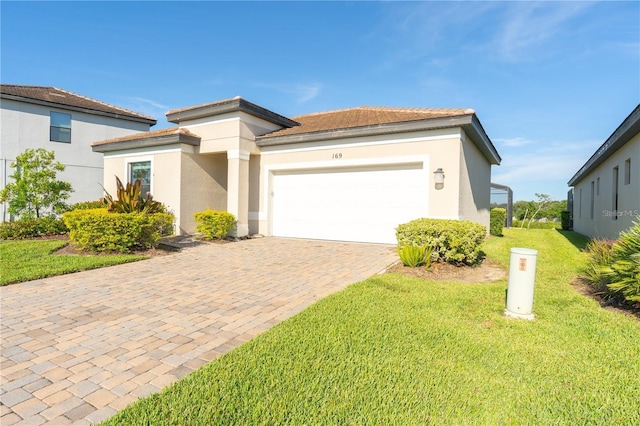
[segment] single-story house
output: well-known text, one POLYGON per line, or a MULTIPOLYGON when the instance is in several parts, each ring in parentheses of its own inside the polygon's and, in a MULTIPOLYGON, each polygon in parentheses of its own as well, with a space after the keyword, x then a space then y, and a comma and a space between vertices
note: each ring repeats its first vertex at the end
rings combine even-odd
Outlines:
POLYGON ((468 220, 489 226, 491 165, 500 164, 501 158, 472 109, 451 109, 360 107, 315 113, 289 118, 237 97, 212 103, 169 111, 166 118, 177 127, 94 142, 93 150, 104 154, 105 187, 110 192, 115 191, 115 175, 130 181, 141 176, 146 189, 176 214, 178 235, 195 231, 194 213, 209 208, 233 213, 237 219, 237 235, 241 237, 252 234, 288 237, 383 243, 395 243, 395 226, 422 217, 468 220))
POLYGON ((640 103, 568 182, 569 186, 573 187, 573 229, 577 232, 592 237, 604 239, 616 240, 620 233, 630 228, 640 214, 640 103))
MULTIPOLYGON (((154 118, 56 87, 6 84, 0 84, 0 119, 2 130, 0 134, 0 188, 4 188, 10 181, 10 176, 14 171, 9 165, 27 149, 43 148, 49 151, 54 151, 56 160, 65 165, 65 170, 57 175, 58 179, 69 182, 74 190, 68 202, 95 201, 103 194, 103 156, 91 149, 91 143, 97 140, 118 137, 148 131, 157 122, 154 118)), ((10 220, 3 202, 0 206, 0 221, 10 220)))

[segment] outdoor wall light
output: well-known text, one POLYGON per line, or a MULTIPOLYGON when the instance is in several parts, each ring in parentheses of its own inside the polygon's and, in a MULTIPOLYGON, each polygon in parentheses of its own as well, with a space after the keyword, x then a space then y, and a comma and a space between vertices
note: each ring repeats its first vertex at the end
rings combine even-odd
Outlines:
POLYGON ((439 190, 443 188, 444 186, 444 180, 445 176, 444 172, 442 168, 438 168, 437 170, 433 172, 434 174, 435 189, 439 190))

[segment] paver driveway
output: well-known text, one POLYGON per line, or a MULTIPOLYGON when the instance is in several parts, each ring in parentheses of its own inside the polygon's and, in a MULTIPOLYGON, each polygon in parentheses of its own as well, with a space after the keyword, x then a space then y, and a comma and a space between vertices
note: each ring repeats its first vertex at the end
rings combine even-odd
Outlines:
POLYGON ((153 393, 298 312, 321 298, 381 271, 398 258, 392 246, 273 238, 263 238, 222 245, 205 244, 176 253, 139 262, 34 281, 0 288, 1 326, 0 424, 85 424, 101 421, 140 397, 153 393))

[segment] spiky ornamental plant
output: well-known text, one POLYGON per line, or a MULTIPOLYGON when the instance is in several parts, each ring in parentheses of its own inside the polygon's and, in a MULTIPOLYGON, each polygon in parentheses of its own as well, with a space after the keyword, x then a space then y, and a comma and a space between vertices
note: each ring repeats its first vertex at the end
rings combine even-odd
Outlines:
POLYGON ((160 202, 153 200, 153 197, 148 193, 143 198, 141 180, 137 179, 133 184, 127 182, 126 186, 122 184, 121 180, 116 176, 116 191, 117 199, 115 199, 103 188, 106 195, 100 199, 106 205, 108 212, 119 213, 144 213, 151 214, 164 212, 164 206, 160 202))
POLYGON ((612 248, 613 262, 610 266, 602 268, 603 275, 608 281, 608 288, 623 295, 627 301, 634 302, 640 302, 640 221, 633 223, 633 226, 627 231, 622 233, 612 248))

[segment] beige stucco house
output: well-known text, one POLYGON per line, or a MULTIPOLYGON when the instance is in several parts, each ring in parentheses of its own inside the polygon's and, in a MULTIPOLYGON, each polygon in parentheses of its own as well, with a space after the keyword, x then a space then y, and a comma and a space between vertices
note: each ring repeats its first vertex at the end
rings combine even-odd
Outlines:
POLYGON ((591 237, 614 240, 618 238, 620 233, 630 228, 640 214, 640 103, 569 181, 568 185, 573 187, 573 229, 577 232, 591 237))
POLYGON ((115 190, 115 175, 128 180, 140 177, 155 199, 164 203, 176 214, 178 234, 191 233, 195 231, 194 213, 208 208, 232 212, 237 218, 237 234, 242 237, 250 234, 395 244, 395 226, 419 217, 469 220, 489 226, 491 165, 500 164, 500 157, 472 109, 424 109, 363 107, 316 113, 288 118, 238 97, 208 104, 169 111, 166 118, 177 127, 95 142, 92 149, 104 154, 105 187, 110 193, 115 190), (438 170, 444 171, 444 183, 435 183, 442 175, 438 170))

